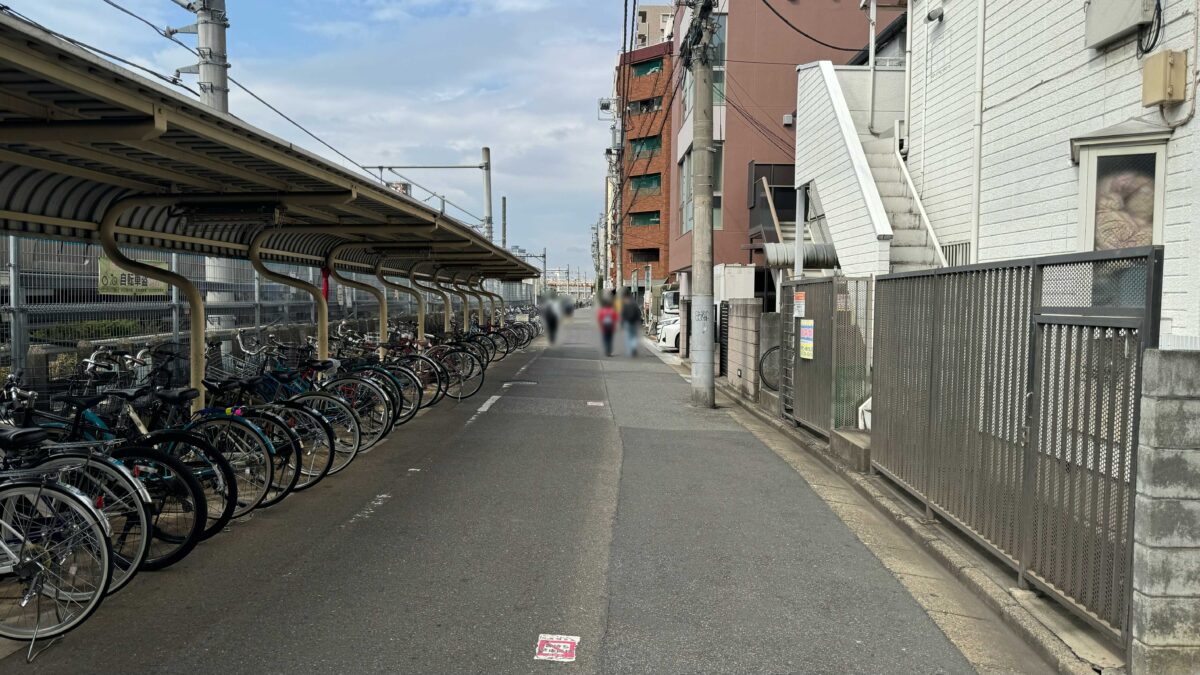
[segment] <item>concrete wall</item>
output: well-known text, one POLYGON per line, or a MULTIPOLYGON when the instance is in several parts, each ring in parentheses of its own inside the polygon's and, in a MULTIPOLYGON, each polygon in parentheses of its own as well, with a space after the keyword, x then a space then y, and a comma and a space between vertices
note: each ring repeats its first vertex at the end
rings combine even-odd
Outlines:
POLYGON ((825 214, 842 269, 848 275, 886 274, 889 270, 890 242, 878 240, 878 232, 890 229, 886 213, 838 79, 830 62, 819 62, 802 67, 797 73, 797 128, 795 162, 795 183, 798 188, 810 182, 814 183, 820 204, 825 214))
POLYGON ((762 309, 761 301, 757 299, 734 299, 729 301, 729 332, 727 381, 734 390, 748 401, 757 401, 759 384, 758 373, 759 343, 759 326, 762 309))
MULTIPOLYGON (((984 76, 983 163, 978 259, 982 262, 1014 257, 1074 252, 1081 250, 1080 168, 1070 158, 1070 139, 1135 118, 1161 126, 1159 110, 1141 106, 1141 65, 1133 35, 1096 51, 1084 47, 1084 3, 1031 0, 992 0, 987 3, 984 76)), ((973 0, 913 0, 913 80, 909 167, 941 243, 969 242, 976 12, 973 0), (937 5, 944 9, 945 20, 931 24, 920 18, 937 5)), ((1200 212, 1195 208, 1197 131, 1198 119, 1176 129, 1167 145, 1165 218, 1161 243, 1166 247, 1162 330, 1164 344, 1173 344, 1172 336, 1200 336, 1200 212)), ((1193 2, 1164 2, 1164 34, 1157 49, 1188 50, 1189 68, 1195 65, 1193 2)), ((1186 105, 1166 111, 1172 121, 1186 116, 1186 105)))
POLYGON ((1134 522, 1134 554, 1130 670, 1133 675, 1167 675, 1199 672, 1200 666, 1200 352, 1149 350, 1145 354, 1134 522))

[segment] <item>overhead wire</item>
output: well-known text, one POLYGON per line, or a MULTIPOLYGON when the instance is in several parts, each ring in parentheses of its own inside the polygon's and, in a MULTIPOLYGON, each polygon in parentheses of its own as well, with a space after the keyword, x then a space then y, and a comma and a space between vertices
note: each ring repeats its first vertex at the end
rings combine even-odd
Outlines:
POLYGON ((774 7, 768 0, 760 0, 774 15, 795 32, 808 39, 820 45, 833 50, 856 53, 862 51, 862 47, 842 47, 828 43, 806 32, 794 24, 774 7))
MULTIPOLYGON (((377 176, 365 166, 342 151, 233 77, 228 75, 229 82, 305 134, 370 177, 377 180, 382 184, 386 184, 381 175, 377 176)), ((161 37, 183 48, 200 59, 199 51, 176 37, 169 31, 158 26, 148 19, 113 0, 100 0, 105 4, 125 14, 146 25, 161 37)), ((482 222, 483 219, 425 186, 392 170, 401 179, 435 196, 445 200, 446 204, 471 217, 482 222)), ((198 97, 199 94, 183 85, 179 84, 198 97)))

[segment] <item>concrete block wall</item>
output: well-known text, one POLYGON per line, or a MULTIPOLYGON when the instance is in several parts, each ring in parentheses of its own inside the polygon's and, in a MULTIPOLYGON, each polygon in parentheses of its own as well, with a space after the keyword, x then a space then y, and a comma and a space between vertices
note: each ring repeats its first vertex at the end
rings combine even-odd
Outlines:
POLYGON ((1147 350, 1144 360, 1134 523, 1134 550, 1130 668, 1131 675, 1165 675, 1200 672, 1200 352, 1147 350))
POLYGON ((731 387, 747 400, 756 402, 759 386, 758 372, 759 340, 759 325, 762 312, 762 304, 760 299, 732 299, 729 304, 729 331, 727 380, 731 387))

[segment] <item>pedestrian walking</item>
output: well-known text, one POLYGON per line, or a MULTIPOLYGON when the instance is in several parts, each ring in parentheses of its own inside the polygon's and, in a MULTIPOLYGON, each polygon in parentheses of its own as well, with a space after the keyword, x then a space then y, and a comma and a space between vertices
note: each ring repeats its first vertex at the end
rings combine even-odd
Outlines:
POLYGON ((546 326, 549 342, 552 344, 556 343, 559 321, 559 316, 558 303, 554 300, 548 300, 543 306, 542 313, 544 322, 546 326))
POLYGON ((601 305, 597 312, 597 320, 601 335, 605 356, 611 357, 613 353, 614 334, 615 334, 618 322, 618 315, 611 298, 606 297, 601 300, 601 305))
POLYGON ((626 289, 623 296, 620 315, 625 334, 626 346, 628 355, 632 357, 637 356, 637 346, 640 339, 641 326, 643 317, 641 309, 631 291, 626 289))

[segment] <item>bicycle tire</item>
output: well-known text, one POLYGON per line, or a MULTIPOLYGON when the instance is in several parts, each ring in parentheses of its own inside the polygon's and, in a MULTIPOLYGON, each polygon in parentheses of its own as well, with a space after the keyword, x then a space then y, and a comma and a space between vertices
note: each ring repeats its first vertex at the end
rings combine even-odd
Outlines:
POLYGON ((293 401, 276 404, 276 413, 295 430, 301 441, 301 475, 293 491, 299 492, 314 486, 326 477, 333 465, 335 437, 333 428, 323 415, 309 407, 293 401))
POLYGON ((780 346, 777 345, 770 348, 765 352, 761 356, 758 363, 758 371, 760 380, 764 386, 772 391, 779 391, 779 378, 781 365, 779 355, 781 350, 780 346))
POLYGON ((335 433, 334 458, 327 476, 332 476, 345 469, 356 458, 361 446, 361 423, 357 414, 351 405, 330 392, 320 391, 302 393, 288 401, 311 408, 327 420, 335 433))
POLYGON ((146 487, 151 496, 152 536, 150 549, 141 566, 147 570, 160 570, 177 563, 186 557, 200 541, 206 520, 207 510, 203 488, 185 464, 164 452, 141 446, 123 446, 114 450, 112 456, 122 462, 146 487), (172 504, 178 504, 178 518, 164 524, 164 515, 172 504), (173 525, 167 530, 166 524, 173 525))
POLYGON ((233 468, 227 458, 206 439, 198 434, 176 429, 165 429, 152 432, 134 441, 134 445, 143 445, 163 451, 183 461, 191 470, 204 489, 208 510, 208 514, 202 540, 210 538, 224 529, 232 519, 237 506, 237 479, 233 468))
POLYGON ((274 450, 272 456, 274 473, 266 494, 257 508, 267 508, 282 502, 294 489, 300 478, 302 450, 300 437, 283 419, 266 409, 259 407, 242 408, 242 416, 261 430, 270 442, 274 450))
MULTIPOLYGON (((35 555, 50 565, 58 567, 69 561, 69 577, 89 576, 94 579, 93 586, 83 592, 71 592, 71 602, 82 607, 75 611, 62 611, 56 606, 48 613, 43 611, 41 600, 46 591, 34 593, 38 601, 15 605, 21 609, 32 606, 35 616, 23 625, 13 625, 15 618, 13 611, 0 618, 0 636, 14 640, 51 639, 62 635, 79 626, 94 614, 104 600, 111 582, 112 554, 106 521, 84 495, 68 487, 48 481, 11 481, 0 484, 0 517, 6 524, 0 533, 9 549, 16 551, 18 560, 29 557, 28 545, 52 529, 43 527, 36 533, 20 532, 19 510, 31 514, 24 519, 26 523, 47 517, 46 513, 72 515, 74 524, 61 528, 74 532, 72 536, 60 537, 49 545, 69 543, 73 549, 65 554, 47 547, 35 555), (90 562, 88 569, 80 571, 81 562, 90 562), (49 618, 57 622, 47 625, 44 621, 49 618), (74 536, 84 531, 86 536, 74 536)), ((0 594, 7 598, 23 598, 32 595, 21 574, 0 575, 0 594)), ((65 575, 55 575, 61 583, 65 575)))
POLYGON ((235 519, 244 516, 258 506, 265 497, 274 474, 273 447, 263 433, 252 424, 239 417, 219 416, 200 419, 188 425, 185 429, 199 434, 215 447, 219 447, 233 469, 237 486, 237 500, 233 515, 235 519))

